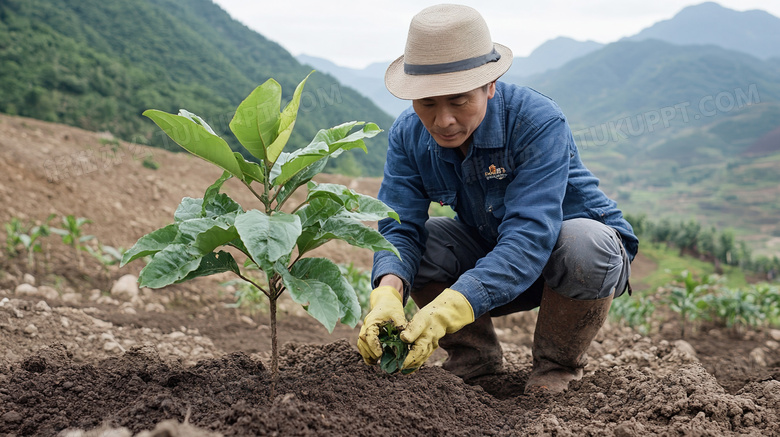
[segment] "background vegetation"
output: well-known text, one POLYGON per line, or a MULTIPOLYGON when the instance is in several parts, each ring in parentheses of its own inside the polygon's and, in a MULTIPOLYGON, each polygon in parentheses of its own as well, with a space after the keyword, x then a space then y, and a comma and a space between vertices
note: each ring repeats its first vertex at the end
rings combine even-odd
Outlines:
MULTIPOLYGON (((173 0, 7 0, 0 3, 0 112, 67 124, 95 131, 108 131, 123 139, 173 150, 178 149, 153 124, 139 115, 146 109, 152 108, 175 113, 182 107, 205 118, 220 136, 238 145, 227 126, 239 102, 257 86, 273 76, 284 88, 283 104, 291 98, 290 92, 310 71, 279 46, 239 23, 209 0, 190 0, 184 3, 173 0)), ((295 147, 307 144, 319 128, 333 126, 348 120, 373 121, 387 131, 393 120, 366 98, 327 75, 314 73, 301 100, 301 114, 290 142, 295 147)), ((329 171, 355 175, 381 175, 387 144, 386 133, 371 142, 368 154, 334 161, 329 171)))

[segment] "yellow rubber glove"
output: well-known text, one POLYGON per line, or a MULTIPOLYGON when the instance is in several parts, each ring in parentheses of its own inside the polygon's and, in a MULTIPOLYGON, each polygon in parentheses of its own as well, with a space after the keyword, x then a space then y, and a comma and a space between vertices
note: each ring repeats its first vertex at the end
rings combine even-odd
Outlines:
POLYGON ((360 331, 357 345, 358 349, 366 364, 373 365, 377 363, 382 354, 382 348, 378 336, 380 327, 388 322, 391 322, 402 330, 407 321, 404 313, 403 300, 398 290, 391 286, 380 286, 373 290, 370 296, 370 304, 371 310, 366 316, 360 331))
POLYGON ((447 288, 432 301, 417 312, 410 323, 400 334, 401 340, 413 344, 401 368, 417 370, 426 361, 437 347, 439 340, 446 334, 454 333, 475 320, 473 309, 464 295, 457 291, 447 288))

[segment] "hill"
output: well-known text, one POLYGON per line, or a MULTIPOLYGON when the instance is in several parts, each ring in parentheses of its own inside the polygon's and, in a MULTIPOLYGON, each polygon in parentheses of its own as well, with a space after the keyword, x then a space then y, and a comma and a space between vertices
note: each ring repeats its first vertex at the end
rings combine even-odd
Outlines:
MULTIPOLYGON (((780 85, 778 71, 772 64, 743 53, 724 49, 713 45, 699 46, 680 46, 656 40, 637 41, 623 41, 611 44, 585 57, 576 59, 555 70, 528 78, 526 83, 542 91, 556 100, 572 119, 579 123, 596 124, 624 116, 630 116, 651 110, 687 103, 691 105, 690 110, 701 116, 696 120, 708 121, 707 110, 715 107, 699 107, 700 100, 709 96, 713 98, 722 92, 733 92, 741 88, 746 95, 752 86, 762 102, 780 100, 780 85)), ((681 117, 674 122, 683 121, 681 117)))
MULTIPOLYGON (((153 108, 171 112, 184 108, 201 115, 221 134, 237 145, 228 127, 234 109, 256 86, 272 77, 282 84, 285 99, 289 97, 297 84, 311 71, 279 46, 234 20, 210 0, 190 0, 183 2, 172 0, 84 0, 77 2, 58 0, 11 0, 0 2, 0 74, 0 111, 73 125, 96 131, 109 131, 121 138, 155 146, 175 149, 151 122, 139 115, 144 109, 153 108)), ((291 140, 293 144, 307 144, 317 130, 352 120, 374 121, 386 130, 393 119, 358 93, 324 73, 311 76, 302 99, 302 113, 291 140)), ((341 163, 343 170, 352 173, 381 174, 385 153, 379 146, 370 155, 356 156, 341 163)), ((385 136, 374 141, 378 144, 387 144, 385 136)))
POLYGON ((684 8, 671 19, 659 22, 629 38, 636 41, 650 39, 657 39, 676 44, 687 45, 714 44, 727 49, 742 51, 762 59, 780 55, 780 19, 762 10, 737 11, 723 7, 713 1, 684 8))
POLYGON ((523 78, 561 67, 565 64, 570 61, 589 54, 603 47, 605 45, 594 41, 579 41, 566 37, 559 37, 545 42, 538 47, 527 57, 515 57, 509 71, 504 75, 503 80, 520 84, 523 82, 523 78))
POLYGON ((586 163, 602 179, 604 188, 629 212, 683 220, 694 218, 707 225, 735 229, 740 236, 751 239, 755 250, 776 254, 780 247, 773 238, 780 236, 776 217, 780 207, 780 174, 774 170, 780 163, 778 148, 770 145, 771 133, 780 127, 780 75, 773 64, 748 55, 714 46, 680 46, 655 40, 614 43, 551 72, 529 78, 527 83, 556 100, 567 115, 586 163))
POLYGON ((385 71, 390 62, 382 63, 373 63, 362 69, 355 69, 338 65, 326 59, 303 54, 296 57, 299 62, 311 66, 319 71, 325 72, 334 76, 341 82, 348 85, 370 99, 386 112, 395 117, 411 105, 409 101, 399 99, 391 94, 384 85, 384 79, 385 71))

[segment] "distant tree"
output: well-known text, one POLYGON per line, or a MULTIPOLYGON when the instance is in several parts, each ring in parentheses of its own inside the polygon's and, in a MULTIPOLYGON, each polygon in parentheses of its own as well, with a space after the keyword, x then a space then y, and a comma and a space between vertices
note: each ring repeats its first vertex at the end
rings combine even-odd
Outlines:
POLYGON ((722 262, 726 263, 728 265, 733 265, 733 261, 735 257, 735 239, 734 232, 730 230, 725 230, 719 235, 717 248, 716 249, 716 258, 722 262))
POLYGON ((698 248, 699 238, 701 231, 701 226, 699 222, 694 220, 689 220, 688 222, 680 223, 679 227, 674 235, 673 240, 674 244, 679 248, 681 256, 686 251, 693 253, 698 253, 698 248))

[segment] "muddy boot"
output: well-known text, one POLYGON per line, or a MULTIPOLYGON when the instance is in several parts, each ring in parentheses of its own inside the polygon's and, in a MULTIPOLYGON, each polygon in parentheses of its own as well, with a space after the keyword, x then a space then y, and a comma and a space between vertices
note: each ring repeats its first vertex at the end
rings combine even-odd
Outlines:
POLYGON ((525 393, 562 393, 567 389, 570 381, 581 379, 587 359, 585 353, 594 338, 606 319, 612 300, 612 296, 594 300, 577 300, 561 295, 545 285, 537 321, 532 349, 533 357, 533 368, 525 388, 525 393))
MULTIPOLYGON (((439 340, 439 344, 448 354, 448 359, 441 365, 444 369, 466 380, 490 374, 500 373, 503 369, 503 353, 495 332, 490 315, 484 314, 468 325, 454 333, 446 335, 439 340)), ((412 291, 411 295, 418 307, 422 307, 431 301, 443 291, 449 285, 441 283, 431 283, 419 289, 412 291)))

